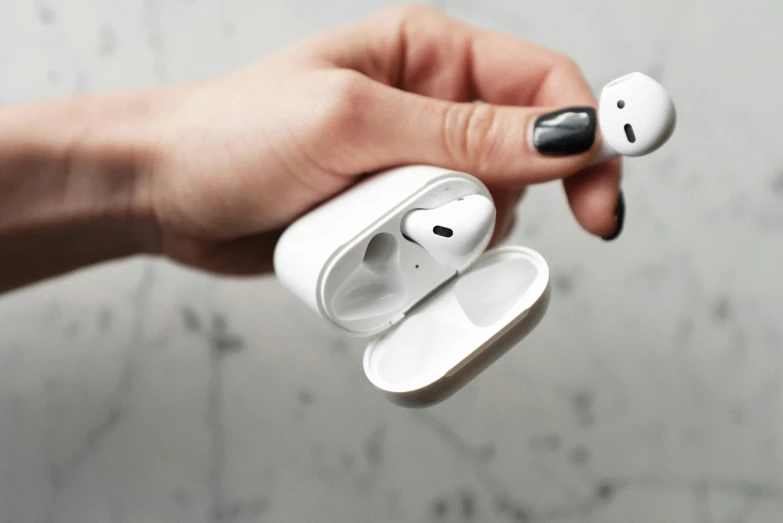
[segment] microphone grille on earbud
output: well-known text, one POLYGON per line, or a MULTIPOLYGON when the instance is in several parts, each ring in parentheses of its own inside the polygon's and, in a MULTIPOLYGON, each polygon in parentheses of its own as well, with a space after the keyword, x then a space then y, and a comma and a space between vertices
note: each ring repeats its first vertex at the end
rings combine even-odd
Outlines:
POLYGON ((437 225, 433 228, 434 235, 435 234, 444 237, 448 238, 453 236, 453 231, 449 228, 437 225))

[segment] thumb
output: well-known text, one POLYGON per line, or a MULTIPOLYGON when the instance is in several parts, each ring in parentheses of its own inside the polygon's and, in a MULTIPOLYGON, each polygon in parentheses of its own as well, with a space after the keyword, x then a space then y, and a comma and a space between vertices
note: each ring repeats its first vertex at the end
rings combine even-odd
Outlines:
POLYGON ((569 177, 586 168, 600 148, 596 135, 598 127, 595 108, 586 106, 559 108, 501 106, 483 103, 457 103, 435 99, 382 86, 381 98, 373 111, 370 135, 383 148, 375 153, 390 164, 423 163, 471 173, 486 182, 514 185, 525 185, 569 177))

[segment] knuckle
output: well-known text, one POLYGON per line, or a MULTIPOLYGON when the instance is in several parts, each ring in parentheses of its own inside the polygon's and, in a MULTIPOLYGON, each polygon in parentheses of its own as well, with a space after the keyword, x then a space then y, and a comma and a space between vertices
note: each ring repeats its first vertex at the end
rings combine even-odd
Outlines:
POLYGON ((475 175, 481 176, 488 173, 490 166, 499 146, 498 117, 497 109, 489 104, 453 104, 446 111, 443 121, 443 136, 444 144, 453 161, 469 166, 475 175))

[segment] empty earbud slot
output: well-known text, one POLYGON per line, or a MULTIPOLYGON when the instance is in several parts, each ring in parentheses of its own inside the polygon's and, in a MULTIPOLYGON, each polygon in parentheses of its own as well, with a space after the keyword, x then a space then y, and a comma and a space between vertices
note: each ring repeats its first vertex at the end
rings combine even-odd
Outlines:
POLYGON ((487 327, 502 319, 526 293, 535 281, 539 273, 539 269, 530 260, 523 258, 513 258, 487 266, 475 269, 461 277, 456 285, 455 295, 460 306, 472 323, 480 327, 487 327))
POLYGON ((398 248, 396 239, 390 233, 380 233, 373 237, 367 245, 362 263, 370 270, 379 274, 387 272, 390 265, 397 261, 398 248))
POLYGON ((374 236, 367 245, 362 261, 337 290, 331 302, 333 312, 338 320, 361 320, 390 314, 404 305, 408 293, 404 282, 399 260, 399 246, 396 238, 389 233, 381 233, 374 236))
POLYGON ((439 377, 447 370, 454 366, 470 352, 471 336, 458 325, 450 323, 436 316, 414 316, 404 321, 390 336, 385 337, 381 350, 375 354, 374 371, 377 376, 389 384, 397 385, 417 379, 439 377))

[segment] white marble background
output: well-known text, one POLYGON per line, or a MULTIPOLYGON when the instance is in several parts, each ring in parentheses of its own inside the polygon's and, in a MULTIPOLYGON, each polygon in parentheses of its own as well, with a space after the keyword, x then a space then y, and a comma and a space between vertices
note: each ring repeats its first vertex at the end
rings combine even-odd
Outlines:
MULTIPOLYGON (((154 260, 135 260, 99 267, 6 296, 0 302, 0 523, 260 522, 475 521, 570 523, 777 523, 783 520, 783 277, 783 149, 777 145, 783 134, 781 2, 685 0, 516 2, 509 0, 443 0, 437 6, 468 21, 514 33, 573 55, 596 87, 630 70, 642 70, 666 83, 679 105, 679 126, 673 140, 655 156, 626 162, 627 225, 621 239, 609 245, 589 237, 574 224, 557 183, 534 188, 524 203, 513 241, 537 248, 551 263, 555 284, 553 303, 545 322, 530 338, 447 403, 414 412, 391 405, 368 385, 361 370, 361 344, 329 333, 271 279, 223 281, 154 260)), ((72 93, 133 88, 206 77, 230 70, 295 39, 366 16, 389 3, 376 0, 292 0, 288 2, 223 0, 3 0, 0 4, 0 103, 72 93)))

